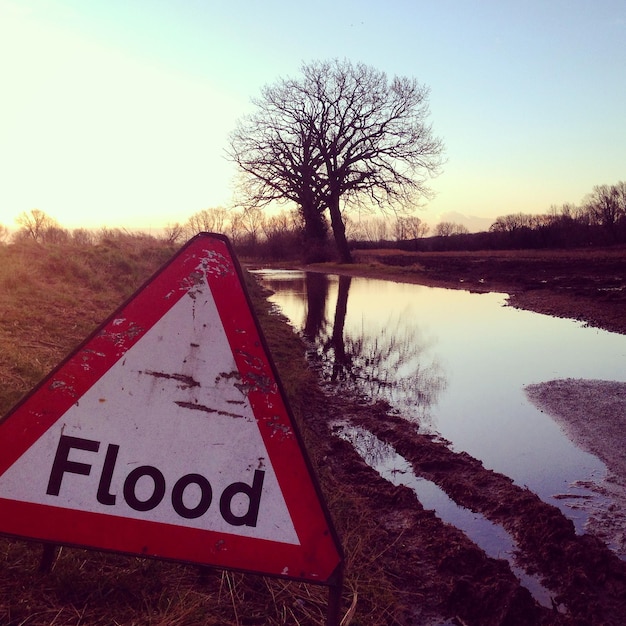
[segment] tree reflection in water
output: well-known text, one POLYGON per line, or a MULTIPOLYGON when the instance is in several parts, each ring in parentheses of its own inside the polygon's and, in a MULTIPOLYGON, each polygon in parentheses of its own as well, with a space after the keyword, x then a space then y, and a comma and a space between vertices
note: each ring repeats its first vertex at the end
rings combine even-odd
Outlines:
POLYGON ((316 363, 324 379, 333 385, 338 392, 355 396, 367 402, 386 402, 404 417, 417 422, 426 430, 432 430, 430 410, 447 384, 442 368, 431 353, 434 342, 424 337, 413 320, 407 325, 399 312, 390 311, 389 318, 377 328, 369 320, 367 333, 363 330, 355 332, 354 326, 346 330, 346 323, 351 277, 339 276, 336 305, 332 322, 328 319, 329 279, 326 274, 306 273, 307 312, 303 332, 310 345, 309 358, 316 363))

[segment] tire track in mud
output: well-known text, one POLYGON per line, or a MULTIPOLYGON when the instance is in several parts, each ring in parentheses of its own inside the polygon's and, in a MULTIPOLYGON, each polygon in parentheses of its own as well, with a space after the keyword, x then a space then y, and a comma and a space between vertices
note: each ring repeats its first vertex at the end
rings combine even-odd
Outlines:
MULTIPOLYGON (((325 441, 322 465, 324 474, 332 481, 350 489, 371 518, 365 521, 353 518, 347 522, 352 532, 358 531, 360 524, 375 525, 376 533, 368 536, 368 549, 395 588, 399 601, 385 626, 436 626, 454 624, 458 626, 553 626, 576 624, 565 616, 538 604, 528 589, 521 585, 506 560, 490 557, 458 528, 444 522, 431 510, 425 509, 411 488, 394 485, 382 477, 365 462, 350 443, 332 434, 330 424, 342 420, 368 428, 370 421, 383 423, 387 416, 370 407, 354 404, 349 399, 326 395, 317 402, 309 397, 305 419, 308 427, 321 440, 325 441)), ((346 567, 350 571, 349 558, 346 567)))
POLYGON ((384 569, 389 579, 395 583, 403 604, 397 607, 391 625, 440 625, 443 619, 456 619, 448 623, 484 626, 562 624, 558 615, 538 605, 528 590, 522 587, 504 560, 490 558, 461 531, 439 519, 433 511, 425 510, 411 489, 403 486, 394 486, 379 475, 364 462, 348 442, 335 438, 331 462, 334 479, 349 484, 360 499, 367 500, 379 530, 379 545, 371 545, 371 551, 384 561, 384 569))
MULTIPOLYGON (((430 480, 439 486, 459 505, 481 514, 493 522, 502 525, 516 540, 519 551, 519 561, 529 572, 538 574, 545 586, 555 594, 554 603, 566 607, 566 614, 537 615, 534 621, 524 621, 524 614, 517 611, 516 621, 468 621, 468 623, 520 624, 561 623, 565 624, 622 625, 626 609, 626 565, 600 540, 590 535, 576 535, 573 523, 554 506, 544 502, 530 490, 517 486, 506 476, 484 468, 480 461, 463 452, 453 452, 446 443, 429 436, 417 434, 413 424, 369 405, 342 416, 353 424, 366 429, 391 446, 412 465, 415 475, 430 480)), ((449 555, 454 561, 459 557, 449 555)))

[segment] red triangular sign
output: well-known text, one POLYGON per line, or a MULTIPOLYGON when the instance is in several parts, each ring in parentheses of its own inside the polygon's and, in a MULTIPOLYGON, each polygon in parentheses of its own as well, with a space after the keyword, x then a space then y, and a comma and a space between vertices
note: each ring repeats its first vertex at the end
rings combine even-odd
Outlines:
POLYGON ((325 583, 341 563, 341 551, 243 286, 241 274, 226 237, 203 234, 196 236, 0 422, 0 532, 45 541, 183 561, 325 583))

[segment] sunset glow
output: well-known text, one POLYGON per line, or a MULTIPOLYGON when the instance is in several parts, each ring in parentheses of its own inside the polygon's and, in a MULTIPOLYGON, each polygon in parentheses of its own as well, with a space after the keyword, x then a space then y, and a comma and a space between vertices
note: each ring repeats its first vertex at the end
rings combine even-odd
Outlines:
POLYGON ((185 0, 175 3, 61 0, 0 0, 0 68, 3 96, 0 100, 0 223, 13 229, 17 215, 38 207, 67 228, 113 226, 154 230, 185 219, 202 208, 233 205, 234 166, 225 159, 228 134, 263 85, 298 72, 302 61, 348 57, 394 74, 413 76, 430 87, 431 120, 435 133, 445 140, 447 160, 443 173, 431 182, 437 196, 420 215, 431 224, 450 212, 490 218, 513 212, 546 213, 552 204, 577 203, 596 185, 626 179, 626 87, 622 77, 626 63, 626 4, 616 0, 517 3, 488 1, 474 6, 460 0, 440 2, 321 2, 313 6, 274 0, 260 4, 243 0, 225 3, 185 0))

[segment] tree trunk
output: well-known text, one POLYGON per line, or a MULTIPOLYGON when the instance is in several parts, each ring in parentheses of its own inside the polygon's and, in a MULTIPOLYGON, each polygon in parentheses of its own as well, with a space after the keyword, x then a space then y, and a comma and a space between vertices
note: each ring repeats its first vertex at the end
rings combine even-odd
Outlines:
POLYGON ((341 263, 353 263, 352 255, 350 251, 345 233, 345 227, 339 206, 339 196, 331 196, 329 204, 329 210, 331 218, 331 223, 336 244, 341 263))
POLYGON ((303 242, 302 259, 305 263, 320 262, 328 260, 326 250, 327 235, 328 231, 328 225, 324 215, 312 204, 301 203, 299 210, 304 221, 303 236, 304 240, 303 242))
POLYGON ((327 225, 322 214, 315 209, 311 210, 303 210, 302 211, 304 219, 304 230, 307 241, 319 243, 325 241, 327 233, 327 225))

